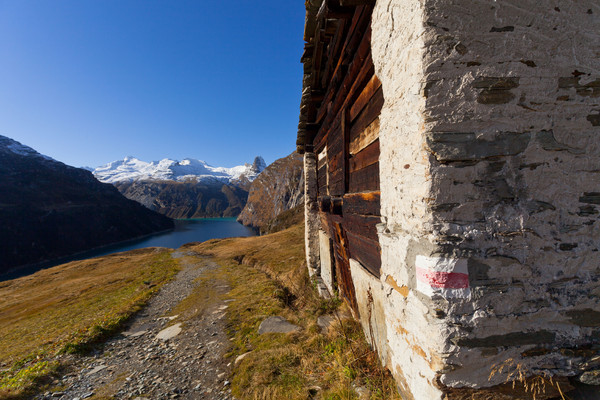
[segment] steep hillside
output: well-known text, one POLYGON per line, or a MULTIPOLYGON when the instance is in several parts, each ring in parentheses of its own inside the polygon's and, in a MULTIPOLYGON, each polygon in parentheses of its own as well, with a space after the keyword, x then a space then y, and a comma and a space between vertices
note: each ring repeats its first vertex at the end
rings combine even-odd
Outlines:
POLYGON ((53 259, 96 247, 113 243, 172 228, 174 223, 169 219, 125 198, 111 185, 99 182, 89 171, 69 166, 42 155, 32 149, 4 136, 0 136, 0 230, 0 273, 17 266, 53 259))
POLYGON ((242 224, 260 229, 264 233, 269 222, 283 212, 303 204, 304 196, 303 160, 301 155, 293 153, 288 156, 277 160, 267 167, 252 183, 249 190, 248 201, 238 219, 242 224))
POLYGON ((229 184, 192 182, 156 181, 135 181, 131 182, 118 182, 113 185, 126 197, 140 203, 148 208, 172 218, 232 217, 239 215, 246 203, 248 192, 238 187, 229 184))

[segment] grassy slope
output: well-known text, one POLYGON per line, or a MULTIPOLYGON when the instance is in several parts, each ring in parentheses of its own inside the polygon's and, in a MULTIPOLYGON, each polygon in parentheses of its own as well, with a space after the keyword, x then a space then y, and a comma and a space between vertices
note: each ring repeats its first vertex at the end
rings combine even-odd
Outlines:
POLYGON ((158 288, 172 278, 178 269, 177 263, 171 258, 169 250, 149 248, 87 260, 73 262, 41 271, 29 276, 0 283, 0 368, 0 399, 24 396, 40 387, 48 376, 55 372, 60 366, 55 357, 58 353, 85 350, 90 344, 103 339, 116 330, 128 318, 142 306, 158 288))
MULTIPOLYGON (((307 274, 304 258, 304 226, 300 224, 286 230, 259 237, 213 240, 200 244, 186 246, 201 254, 216 257, 222 268, 211 273, 227 278, 232 288, 229 294, 228 327, 233 346, 230 354, 233 359, 242 354, 249 352, 234 368, 232 387, 235 396, 241 399, 272 399, 276 398, 297 399, 315 398, 332 399, 347 399, 358 398, 354 385, 368 388, 372 399, 399 399, 392 377, 380 367, 376 354, 367 345, 358 322, 341 318, 327 334, 321 334, 316 320, 322 314, 347 315, 347 311, 338 299, 324 300, 317 296, 307 274), (257 335, 257 329, 261 322, 269 315, 280 315, 303 328, 300 333, 257 335)), ((204 276, 205 284, 212 276, 204 276)))
MULTIPOLYGON (((307 275, 304 258, 304 227, 300 224, 286 230, 259 237, 224 239, 185 246, 201 254, 213 256, 222 266, 199 279, 200 287, 177 307, 177 313, 200 312, 220 295, 213 290, 215 280, 227 280, 230 285, 227 329, 232 339, 231 358, 249 352, 243 360, 235 365, 232 386, 235 395, 241 399, 305 398, 341 399, 357 398, 356 385, 368 388, 372 399, 399 399, 391 376, 379 366, 376 354, 369 348, 357 322, 342 318, 349 313, 338 299, 324 300, 318 297, 307 275), (257 335, 258 325, 269 315, 280 315, 303 328, 299 333, 257 335), (323 335, 316 323, 319 315, 332 314, 339 316, 339 322, 323 335)), ((141 308, 148 298, 179 269, 166 250, 144 249, 110 256, 65 264, 16 280, 0 283, 0 369, 0 398, 26 398, 35 391, 41 389, 50 376, 60 367, 55 354, 84 349, 90 344, 103 339, 113 332, 133 313, 141 308)))

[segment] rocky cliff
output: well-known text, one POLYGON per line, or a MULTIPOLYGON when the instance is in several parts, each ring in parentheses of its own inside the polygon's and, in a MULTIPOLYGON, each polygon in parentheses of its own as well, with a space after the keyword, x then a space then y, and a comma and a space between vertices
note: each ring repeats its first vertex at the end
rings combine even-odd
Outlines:
POLYGON ((39 262, 69 255, 74 253, 172 228, 174 223, 169 219, 125 198, 112 185, 99 182, 89 171, 69 166, 42 155, 32 149, 4 136, 0 136, 0 242, 0 273, 17 266, 39 262))
POLYGON ((267 231, 269 223, 279 215, 304 203, 303 157, 295 152, 288 156, 277 160, 268 166, 252 183, 249 189, 248 202, 239 216, 238 221, 247 226, 251 226, 260 229, 263 233, 267 231))

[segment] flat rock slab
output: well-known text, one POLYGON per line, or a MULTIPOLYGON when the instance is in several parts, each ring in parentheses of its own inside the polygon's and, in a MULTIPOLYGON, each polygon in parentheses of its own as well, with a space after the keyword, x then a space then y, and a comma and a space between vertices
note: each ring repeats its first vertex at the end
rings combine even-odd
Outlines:
POLYGON ((182 323, 178 323, 162 330, 156 335, 156 339, 159 339, 165 341, 170 339, 178 335, 182 331, 181 324, 182 323))
POLYGON ((270 333, 287 333, 299 331, 300 327, 296 325, 292 324, 282 317, 278 316, 272 316, 264 320, 260 325, 258 331, 259 334, 270 333))
POLYGON ((324 315, 317 318, 317 324, 321 329, 321 333, 326 333, 334 322, 335 322, 335 320, 334 316, 330 315, 324 315))
POLYGON ((590 385, 600 385, 600 370, 591 370, 593 371, 588 371, 583 373, 580 378, 580 381, 585 384, 590 385))
POLYGON ((142 331, 133 332, 125 331, 127 332, 122 332, 122 335, 129 337, 138 337, 143 335, 148 332, 146 331, 148 330, 140 330, 142 331))
POLYGON ((106 367, 106 365, 100 365, 93 368, 93 369, 88 372, 87 373, 88 376, 92 375, 105 369, 106 367))

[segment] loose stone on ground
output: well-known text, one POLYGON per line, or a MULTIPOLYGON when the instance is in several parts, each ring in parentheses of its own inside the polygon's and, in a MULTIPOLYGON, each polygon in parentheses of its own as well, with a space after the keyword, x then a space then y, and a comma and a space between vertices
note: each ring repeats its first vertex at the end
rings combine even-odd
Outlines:
POLYGON ((265 319, 260 325, 258 331, 259 334, 270 333, 286 333, 295 332, 300 330, 299 326, 292 324, 282 317, 278 316, 273 316, 265 319))
POLYGON ((181 323, 178 323, 174 325, 169 327, 162 330, 156 335, 156 339, 159 339, 165 341, 173 338, 182 332, 181 323))

